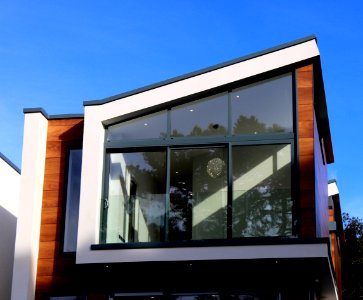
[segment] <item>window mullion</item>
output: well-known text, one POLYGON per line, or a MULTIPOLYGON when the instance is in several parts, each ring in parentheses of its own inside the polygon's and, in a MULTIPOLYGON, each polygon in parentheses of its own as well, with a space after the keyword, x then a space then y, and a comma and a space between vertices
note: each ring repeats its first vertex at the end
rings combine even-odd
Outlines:
POLYGON ((170 160, 170 147, 167 147, 166 152, 166 184, 165 203, 165 214, 164 227, 165 241, 168 241, 169 239, 169 221, 170 201, 170 165, 171 167, 170 160))
POLYGON ((231 239, 232 237, 232 219, 233 201, 232 196, 233 198, 233 188, 232 161, 232 147, 231 143, 228 143, 228 157, 227 178, 227 239, 231 239))

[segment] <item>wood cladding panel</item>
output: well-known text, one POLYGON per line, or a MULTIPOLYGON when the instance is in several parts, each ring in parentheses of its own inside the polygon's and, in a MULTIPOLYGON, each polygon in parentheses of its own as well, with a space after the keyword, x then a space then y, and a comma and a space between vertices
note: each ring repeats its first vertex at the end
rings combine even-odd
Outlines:
POLYGON ((39 262, 41 259, 45 259, 54 258, 59 252, 60 242, 58 241, 42 241, 44 242, 40 242, 39 255, 39 262))
POLYGON ((308 155, 313 155, 314 153, 314 139, 313 137, 311 138, 299 138, 299 156, 308 155))
POLYGON ((304 67, 297 69, 296 73, 297 77, 297 96, 298 152, 299 176, 299 232, 301 237, 307 237, 311 238, 316 237, 316 226, 315 203, 315 176, 314 153, 314 113, 313 78, 313 65, 309 65, 304 67))
POLYGON ((62 207, 56 206, 52 207, 45 207, 42 209, 42 213, 41 220, 42 224, 57 224, 61 223, 62 220, 61 219, 62 207))
POLYGON ((43 198, 42 207, 44 208, 51 207, 55 207, 62 206, 62 204, 63 190, 47 190, 43 191, 43 198))
POLYGON ((41 218, 41 225, 36 284, 36 295, 35 299, 43 299, 45 296, 62 292, 76 290, 76 281, 73 274, 75 274, 75 255, 65 255, 61 253, 62 245, 62 239, 61 235, 62 231, 64 187, 66 174, 65 172, 67 153, 68 149, 81 146, 83 133, 83 119, 72 119, 48 120, 48 128, 46 154, 42 209, 41 218))

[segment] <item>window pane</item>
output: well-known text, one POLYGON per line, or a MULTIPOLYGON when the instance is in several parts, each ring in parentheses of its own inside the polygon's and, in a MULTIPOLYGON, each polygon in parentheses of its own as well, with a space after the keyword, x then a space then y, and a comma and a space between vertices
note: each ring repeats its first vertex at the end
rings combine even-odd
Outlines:
POLYGON ((226 93, 214 96, 192 102, 172 108, 171 113, 171 137, 194 136, 209 136, 226 135, 228 126, 228 97, 226 93))
POLYGON ((67 191, 65 218, 65 227, 63 249, 64 252, 75 252, 77 245, 78 220, 79 210, 80 188, 81 175, 82 155, 82 149, 75 149, 69 151, 67 191))
POLYGON ((292 234, 292 212, 291 189, 291 144, 278 145, 240 146, 233 147, 232 153, 233 157, 233 212, 232 219, 233 237, 253 236, 288 236, 292 234))
POLYGON ((201 148, 199 149, 187 149, 171 150, 170 189, 169 235, 169 240, 184 240, 217 239, 226 237, 226 218, 227 196, 227 174, 226 170, 227 152, 225 148, 201 148))
POLYGON ((245 134, 257 134, 275 132, 292 132, 293 117, 292 110, 292 79, 291 74, 279 77, 254 84, 235 90, 231 94, 232 116, 232 131, 234 135, 245 134))
POLYGON ((163 232, 165 213, 165 199, 166 183, 165 179, 166 173, 166 154, 164 150, 159 152, 149 152, 115 153, 109 154, 109 176, 108 199, 106 233, 106 243, 141 242, 155 242, 163 240, 163 232))
POLYGON ((148 115, 128 121, 116 124, 109 127, 107 133, 108 131, 107 141, 121 140, 125 140, 144 139, 165 137, 167 130, 167 115, 166 111, 163 111, 148 115))

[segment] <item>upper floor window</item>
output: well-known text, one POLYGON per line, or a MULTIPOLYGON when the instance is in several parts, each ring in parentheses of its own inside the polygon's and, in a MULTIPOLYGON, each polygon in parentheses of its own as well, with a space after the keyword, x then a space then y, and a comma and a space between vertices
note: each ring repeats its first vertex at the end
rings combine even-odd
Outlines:
POLYGON ((280 77, 271 79, 261 82, 236 89, 231 92, 231 107, 232 131, 234 135, 247 134, 255 134, 281 132, 293 132, 292 95, 292 84, 291 75, 285 75, 280 77))
POLYGON ((291 175, 293 156, 293 108, 292 75, 288 74, 214 95, 112 125, 107 128, 105 180, 101 227, 101 243, 131 243, 218 239, 270 236, 291 236, 293 231, 291 175))

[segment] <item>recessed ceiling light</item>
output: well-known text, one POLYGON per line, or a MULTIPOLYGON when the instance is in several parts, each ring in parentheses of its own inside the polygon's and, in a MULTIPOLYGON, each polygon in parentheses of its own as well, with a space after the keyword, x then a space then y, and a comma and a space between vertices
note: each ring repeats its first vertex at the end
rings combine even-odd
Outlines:
POLYGON ((148 123, 144 123, 144 126, 148 126, 148 123))
POLYGON ((239 98, 241 96, 237 95, 236 94, 236 98, 239 98))
POLYGON ((191 112, 192 112, 195 110, 193 109, 188 110, 191 112))

